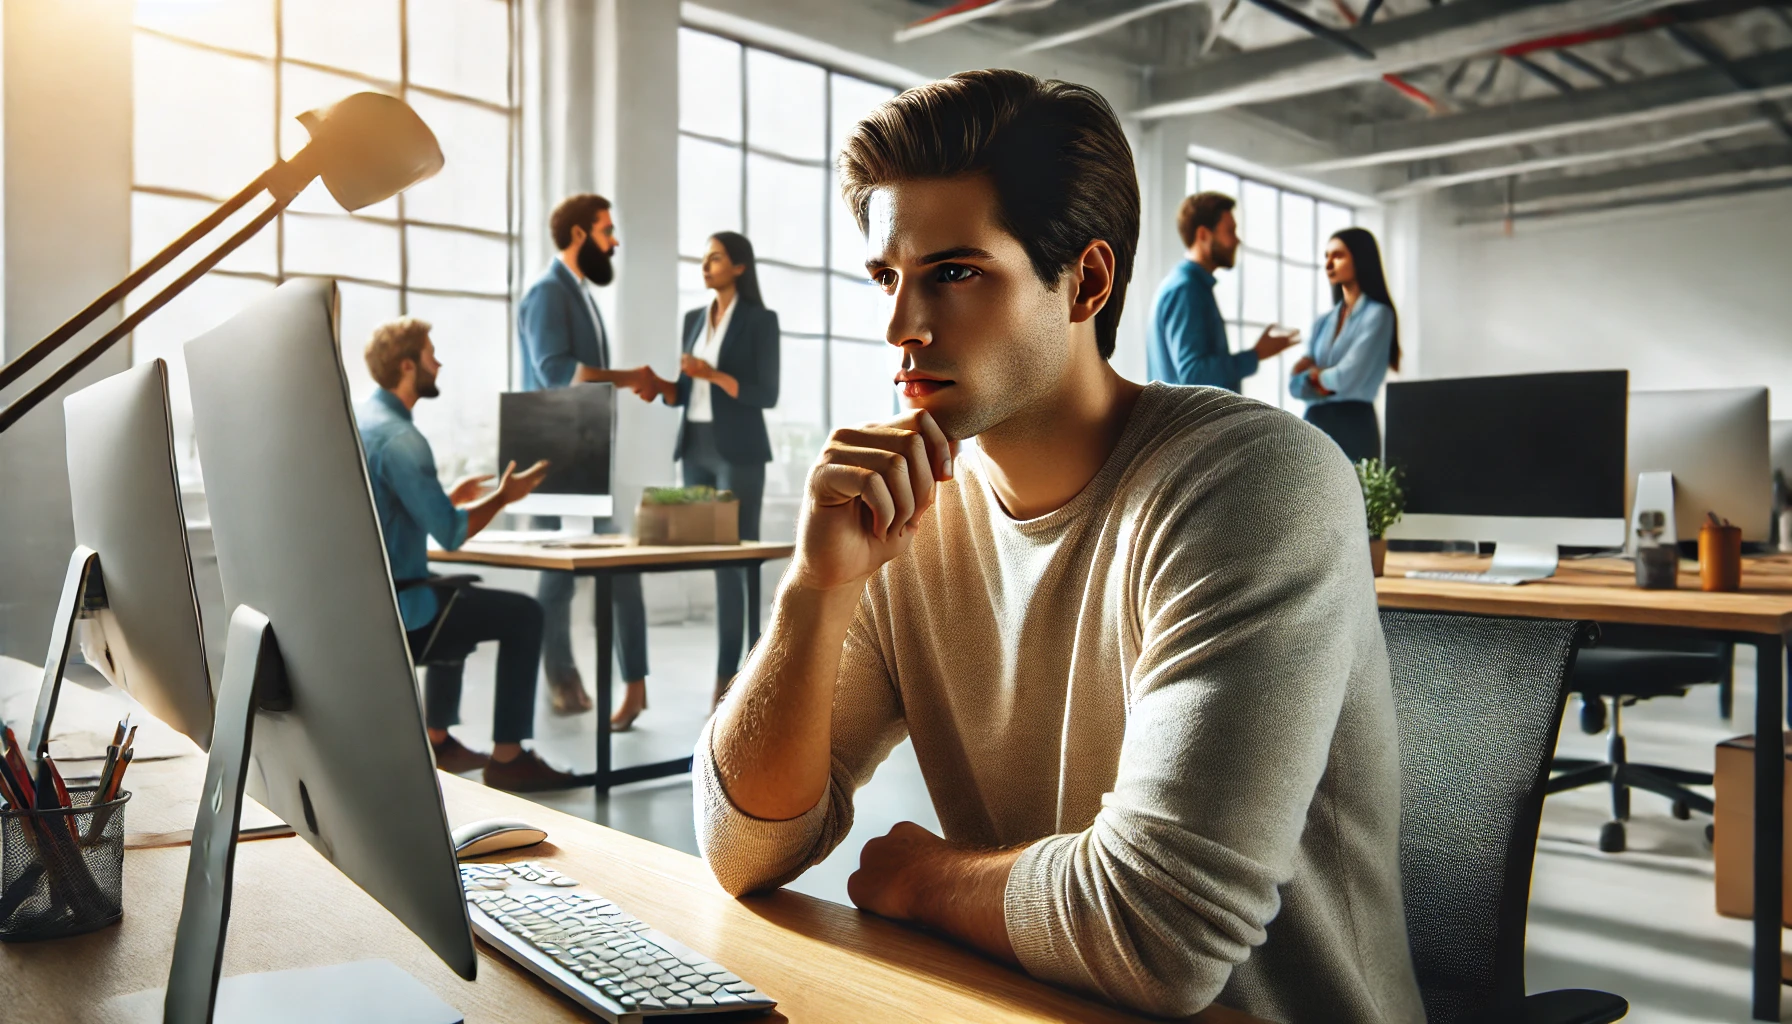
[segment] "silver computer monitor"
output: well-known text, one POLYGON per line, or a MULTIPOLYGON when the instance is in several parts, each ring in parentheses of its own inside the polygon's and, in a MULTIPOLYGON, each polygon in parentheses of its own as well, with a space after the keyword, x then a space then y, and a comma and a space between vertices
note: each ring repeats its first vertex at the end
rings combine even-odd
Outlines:
POLYGON ((1631 395, 1626 509, 1634 499, 1638 473, 1671 472, 1674 476, 1674 512, 1677 540, 1695 540, 1708 511, 1739 525, 1745 542, 1766 542, 1772 511, 1772 470, 1769 451, 1769 393, 1766 387, 1738 388, 1636 392, 1631 395))
POLYGON ((464 978, 474 977, 476 955, 411 661, 372 497, 338 341, 335 285, 328 280, 292 280, 185 347, 194 421, 226 606, 257 610, 269 623, 290 694, 290 710, 255 712, 247 792, 293 825, 298 835, 386 907, 464 978))
POLYGON ((86 387, 64 400, 70 492, 76 543, 97 552, 104 599, 95 601, 81 646, 87 661, 156 716, 208 749, 213 729, 213 696, 176 469, 166 364, 157 358, 86 387))
POLYGON ((612 515, 611 470, 611 443, 614 432, 614 386, 606 384, 585 383, 557 389, 507 393, 500 395, 499 440, 499 467, 514 462, 519 470, 545 458, 553 467, 537 490, 506 508, 512 514, 606 518, 612 515))
POLYGON ((1770 455, 1772 468, 1782 474, 1788 481, 1792 483, 1792 420, 1775 420, 1770 423, 1770 455))
POLYGON ((1496 542, 1494 572, 1532 578, 1553 574, 1560 546, 1615 547, 1625 543, 1624 493, 1627 371, 1618 370, 1428 380, 1389 384, 1385 401, 1387 462, 1401 471, 1408 501, 1403 519, 1386 533, 1389 539, 1496 542))

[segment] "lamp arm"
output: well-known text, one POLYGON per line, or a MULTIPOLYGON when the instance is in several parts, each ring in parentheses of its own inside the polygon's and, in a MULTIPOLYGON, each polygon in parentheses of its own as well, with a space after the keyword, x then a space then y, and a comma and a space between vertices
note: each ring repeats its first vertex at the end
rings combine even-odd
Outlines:
POLYGON ((0 389, 12 384, 42 360, 196 242, 214 229, 268 186, 276 166, 258 176, 247 186, 117 284, 108 290, 84 309, 12 361, 0 367, 0 389))
POLYGON ((156 312, 262 229, 283 211, 293 198, 291 193, 277 199, 266 209, 167 287, 104 334, 36 387, 0 412, 0 433, 6 430, 34 407, 49 397, 119 340, 127 335, 146 318, 156 312))

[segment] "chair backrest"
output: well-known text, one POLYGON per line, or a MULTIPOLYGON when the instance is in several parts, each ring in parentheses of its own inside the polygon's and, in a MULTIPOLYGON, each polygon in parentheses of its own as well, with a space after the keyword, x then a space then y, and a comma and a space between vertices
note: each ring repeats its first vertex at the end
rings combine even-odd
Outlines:
POLYGON ((1399 735, 1402 783, 1400 856, 1406 918, 1417 976, 1430 1024, 1450 1024, 1493 1007, 1515 1005, 1524 998, 1523 949, 1530 880, 1545 785, 1565 700, 1565 682, 1587 627, 1576 622, 1384 611, 1381 617, 1389 655, 1399 735))

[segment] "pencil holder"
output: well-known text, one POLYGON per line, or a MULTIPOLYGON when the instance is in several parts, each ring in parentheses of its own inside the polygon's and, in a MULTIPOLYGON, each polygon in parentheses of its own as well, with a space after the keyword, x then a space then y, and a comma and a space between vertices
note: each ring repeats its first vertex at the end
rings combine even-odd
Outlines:
POLYGON ((1717 526, 1707 522, 1701 528, 1698 544, 1702 590, 1710 592, 1732 592, 1739 589, 1741 574, 1741 529, 1734 526, 1717 526))
POLYGON ((0 941, 30 941, 86 933, 118 921, 122 914, 122 899, 125 822, 124 807, 132 794, 123 791, 106 803, 93 805, 97 788, 70 788, 71 807, 29 811, 9 807, 0 811, 0 941))

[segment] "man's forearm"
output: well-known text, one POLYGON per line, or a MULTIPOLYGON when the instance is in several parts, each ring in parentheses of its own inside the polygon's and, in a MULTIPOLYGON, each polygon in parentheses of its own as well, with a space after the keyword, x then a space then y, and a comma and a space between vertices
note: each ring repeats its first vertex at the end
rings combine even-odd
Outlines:
POLYGON ((1018 963, 1006 926, 1005 897, 1008 875, 1023 849, 991 851, 953 849, 928 863, 923 869, 919 894, 913 910, 914 921, 954 938, 1007 963, 1018 963))
POLYGON ((790 820, 812 809, 825 791, 831 760, 831 719, 834 690, 845 640, 862 592, 862 585, 829 591, 816 591, 794 586, 781 587, 774 602, 770 625, 734 686, 736 695, 723 705, 712 730, 712 746, 722 784, 731 802, 743 813, 766 820, 790 820))

